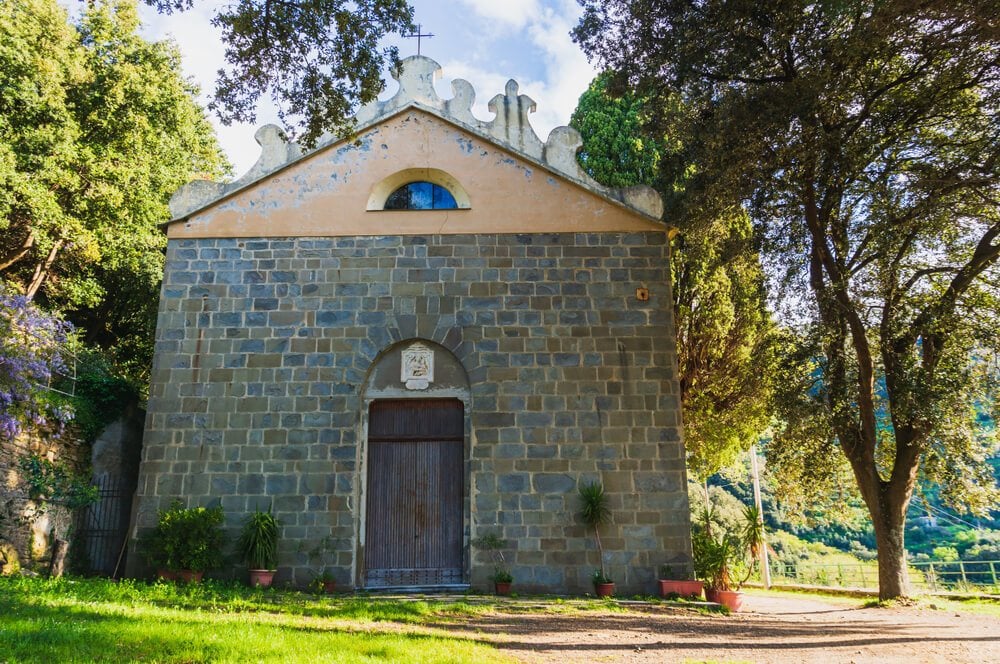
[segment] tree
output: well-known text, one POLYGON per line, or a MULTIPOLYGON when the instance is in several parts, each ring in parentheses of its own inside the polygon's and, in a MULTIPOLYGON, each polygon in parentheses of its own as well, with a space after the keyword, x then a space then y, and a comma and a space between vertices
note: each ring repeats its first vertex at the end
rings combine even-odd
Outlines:
MULTIPOLYGON (((405 0, 237 0, 217 10, 212 24, 221 29, 228 69, 219 71, 213 107, 224 122, 254 122, 256 103, 268 90, 287 129, 303 129, 303 143, 311 145, 326 131, 340 134, 350 129, 349 117, 356 105, 373 101, 384 88, 381 72, 386 63, 398 64, 397 48, 378 45, 387 34, 413 31, 413 10, 405 0)), ((165 14, 190 9, 197 0, 142 0, 165 14)))
MULTIPOLYGON (((673 309, 677 334, 679 378, 689 469, 703 480, 734 462, 738 454, 749 449, 769 423, 772 368, 776 339, 765 299, 763 272, 753 244, 749 217, 738 209, 695 223, 669 217, 682 228, 672 245, 673 309)), ((646 184, 656 187, 669 203, 681 195, 688 172, 677 156, 679 147, 668 128, 653 135, 644 131, 650 120, 647 100, 623 90, 618 97, 608 89, 610 77, 606 74, 598 76, 581 98, 569 124, 580 131, 584 142, 579 159, 589 174, 607 187, 646 184), (666 174, 672 171, 680 173, 669 179, 666 174)))
POLYGON ((583 0, 587 9, 574 35, 586 51, 642 91, 652 95, 681 94, 695 111, 686 116, 685 146, 698 171, 686 191, 685 213, 694 217, 744 199, 763 236, 774 273, 784 270, 784 300, 814 345, 818 373, 809 397, 830 433, 821 447, 844 454, 873 522, 878 547, 880 595, 884 600, 909 593, 903 545, 905 514, 919 473, 947 478, 949 491, 974 509, 996 500, 996 488, 981 457, 985 448, 996 444, 974 430, 974 407, 988 387, 984 364, 973 360, 998 350, 1000 226, 1000 43, 996 4, 982 0, 916 0, 771 3, 667 0, 659 3, 583 0))
POLYGON ((177 188, 197 175, 220 176, 228 167, 203 112, 194 101, 196 90, 181 74, 179 53, 171 43, 149 43, 137 34, 139 24, 134 0, 103 0, 90 6, 74 29, 54 0, 16 0, 0 8, 0 126, 0 234, 0 276, 29 299, 37 299, 47 307, 68 310, 71 321, 86 329, 86 340, 113 348, 140 373, 148 367, 165 240, 158 224, 168 219, 167 200, 177 188))
POLYGON ((610 75, 602 73, 592 81, 588 88, 581 96, 570 120, 570 125, 579 131, 584 143, 578 155, 579 161, 588 174, 603 185, 611 187, 625 187, 643 184, 654 186, 658 181, 660 160, 667 148, 664 139, 643 134, 646 112, 643 100, 626 90, 619 95, 612 94, 608 89, 610 75))

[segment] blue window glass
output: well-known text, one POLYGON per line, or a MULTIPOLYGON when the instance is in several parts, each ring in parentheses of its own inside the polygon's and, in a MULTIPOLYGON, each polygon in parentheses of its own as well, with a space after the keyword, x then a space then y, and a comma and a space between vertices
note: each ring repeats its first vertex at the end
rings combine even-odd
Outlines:
POLYGON ((458 207, 453 195, 445 188, 433 183, 422 181, 408 183, 397 189, 387 198, 384 209, 389 210, 419 210, 442 209, 454 209, 458 207))

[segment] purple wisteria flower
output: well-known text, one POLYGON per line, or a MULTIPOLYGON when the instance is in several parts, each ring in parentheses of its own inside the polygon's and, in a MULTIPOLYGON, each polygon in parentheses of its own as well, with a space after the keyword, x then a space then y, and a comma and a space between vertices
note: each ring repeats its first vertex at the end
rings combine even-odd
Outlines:
POLYGON ((72 410, 68 405, 54 403, 47 388, 54 375, 67 371, 63 351, 73 328, 71 324, 38 308, 24 296, 11 293, 0 282, 0 439, 12 439, 28 424, 43 426, 53 419, 59 428, 72 419, 72 410))

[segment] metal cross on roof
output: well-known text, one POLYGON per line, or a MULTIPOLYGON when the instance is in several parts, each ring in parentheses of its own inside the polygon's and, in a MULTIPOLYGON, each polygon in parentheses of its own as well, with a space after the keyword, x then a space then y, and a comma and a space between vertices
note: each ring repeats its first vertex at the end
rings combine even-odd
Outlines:
POLYGON ((417 29, 415 33, 403 35, 404 38, 417 38, 418 44, 418 48, 417 55, 421 55, 421 38, 425 37, 430 38, 435 36, 433 33, 421 34, 421 24, 417 24, 417 29))

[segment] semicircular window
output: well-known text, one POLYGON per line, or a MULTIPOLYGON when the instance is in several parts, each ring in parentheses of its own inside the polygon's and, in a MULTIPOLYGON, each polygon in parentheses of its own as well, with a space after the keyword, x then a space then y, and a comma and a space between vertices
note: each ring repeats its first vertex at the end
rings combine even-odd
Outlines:
POLYGON ((455 198, 446 188, 430 182, 422 181, 417 181, 403 185, 391 193, 386 200, 384 210, 415 210, 454 209, 458 207, 455 198))

